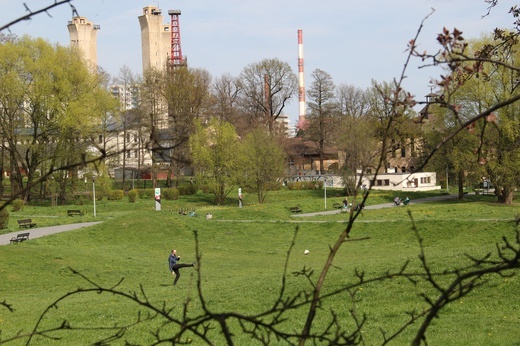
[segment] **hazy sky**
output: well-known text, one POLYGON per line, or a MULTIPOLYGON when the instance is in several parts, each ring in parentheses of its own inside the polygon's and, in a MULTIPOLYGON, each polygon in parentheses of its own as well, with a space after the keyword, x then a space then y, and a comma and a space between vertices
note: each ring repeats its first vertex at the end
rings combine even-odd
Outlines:
MULTIPOLYGON (((117 76, 121 67, 126 65, 135 73, 142 74, 139 17, 144 6, 156 5, 165 13, 165 24, 169 21, 168 10, 181 9, 180 24, 182 52, 188 59, 189 67, 206 68, 215 78, 227 72, 235 77, 248 65, 266 58, 277 58, 290 64, 296 74, 298 53, 297 30, 303 29, 306 87, 312 83, 311 72, 318 68, 329 73, 337 84, 349 84, 364 88, 368 87, 373 79, 379 81, 390 81, 400 75, 405 62, 407 44, 415 35, 423 19, 435 9, 434 13, 425 21, 419 40, 420 50, 436 51, 436 36, 445 28, 462 30, 466 38, 475 38, 498 27, 511 28, 513 20, 507 11, 515 2, 503 0, 487 17, 487 4, 482 0, 325 0, 320 1, 300 0, 193 0, 158 1, 129 0, 72 0, 72 4, 80 15, 101 26, 98 36, 98 64, 113 76, 117 76)), ((28 34, 34 37, 42 37, 53 43, 69 46, 68 21, 73 17, 70 5, 64 5, 10 27, 11 32, 18 35, 28 34)), ((408 71, 404 87, 422 100, 429 91, 429 80, 439 75, 439 70, 418 68, 422 62, 414 60, 408 71)), ((0 26, 26 14, 24 3, 35 12, 56 0, 0 0, 0 26)), ((298 100, 296 96, 286 110, 294 124, 298 115, 298 100)))

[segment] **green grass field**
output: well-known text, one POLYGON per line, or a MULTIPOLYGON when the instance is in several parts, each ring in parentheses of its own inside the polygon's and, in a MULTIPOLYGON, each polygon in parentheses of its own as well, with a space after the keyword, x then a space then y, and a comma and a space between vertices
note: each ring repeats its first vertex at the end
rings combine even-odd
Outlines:
MULTIPOLYGON (((176 201, 163 201, 161 211, 154 211, 154 201, 100 201, 97 205, 97 218, 92 216, 92 205, 51 207, 29 206, 18 212, 11 212, 10 228, 1 232, 17 231, 16 219, 32 218, 41 226, 97 220, 104 222, 96 226, 30 240, 17 245, 0 246, 0 300, 12 305, 14 313, 0 306, 0 340, 31 331, 46 308, 65 293, 93 286, 80 276, 72 273, 70 267, 102 287, 111 287, 124 278, 118 289, 124 292, 141 292, 141 286, 151 304, 169 307, 173 316, 180 316, 189 297, 188 315, 201 314, 201 305, 196 294, 196 279, 199 272, 206 306, 214 313, 233 311, 244 314, 254 314, 269 309, 280 292, 286 259, 297 225, 299 229, 288 262, 285 296, 304 290, 310 292, 311 286, 304 276, 292 274, 305 268, 315 270, 311 278, 316 280, 332 245, 345 227, 346 214, 293 218, 287 207, 299 204, 305 212, 322 211, 324 207, 323 191, 280 191, 269 193, 265 205, 254 204, 254 195, 245 194, 245 207, 239 209, 231 196, 225 206, 211 206, 211 196, 201 194, 183 197, 176 201), (174 247, 187 264, 195 260, 195 230, 198 237, 201 259, 196 269, 184 268, 177 287, 172 285, 173 279, 167 268, 167 257, 174 247), (83 209, 87 214, 82 217, 66 217, 66 209, 83 209), (196 208, 198 217, 177 214, 178 208, 196 208), (213 219, 205 220, 205 213, 212 213, 213 219)), ((496 246, 505 235, 514 241, 514 218, 519 212, 519 203, 509 206, 496 204, 494 196, 470 196, 464 201, 449 201, 414 204, 413 200, 429 194, 410 194, 413 203, 408 206, 363 211, 350 236, 366 240, 346 242, 335 259, 325 283, 325 294, 355 281, 354 270, 362 270, 370 277, 398 270, 406 260, 412 269, 419 268, 419 246, 410 221, 409 210, 424 242, 427 259, 432 269, 440 271, 471 263, 465 254, 481 257, 488 253, 496 254, 496 246)), ((520 282, 519 276, 505 277, 496 275, 468 296, 451 304, 443 311, 427 333, 429 345, 520 345, 520 303, 518 297, 520 282)), ((36 345, 87 345, 108 333, 88 328, 129 323, 135 320, 138 312, 148 311, 125 298, 93 292, 70 296, 45 315, 40 328, 56 326, 66 319, 74 326, 86 328, 82 331, 59 331, 52 336, 63 338, 55 341, 38 336, 31 341, 36 345)), ((390 335, 407 321, 409 310, 421 311, 426 306, 419 293, 433 294, 431 287, 420 284, 416 287, 407 280, 396 279, 365 285, 357 289, 356 312, 368 316, 362 335, 367 345, 382 344, 381 329, 390 335)), ((328 321, 330 309, 334 309, 343 327, 355 328, 349 311, 354 308, 347 292, 326 299, 316 317, 314 328, 323 329, 328 321)), ((154 339, 150 332, 166 321, 158 319, 128 329, 123 338, 110 344, 151 344, 154 339)), ((293 312, 285 324, 287 330, 301 331, 307 311, 305 307, 293 312)), ((390 344, 399 345, 409 344, 418 327, 414 324, 390 344)), ((392 202, 393 194, 374 192, 367 205, 392 202)), ((343 198, 339 190, 328 189, 328 210, 343 198)), ((235 345, 252 345, 249 336, 236 335, 235 345)), ((225 343, 216 329, 209 333, 216 345, 225 343)), ((23 345, 28 339, 20 339, 9 344, 23 345)), ((174 326, 166 324, 164 332, 174 326)), ((285 343, 272 341, 273 345, 285 343)))

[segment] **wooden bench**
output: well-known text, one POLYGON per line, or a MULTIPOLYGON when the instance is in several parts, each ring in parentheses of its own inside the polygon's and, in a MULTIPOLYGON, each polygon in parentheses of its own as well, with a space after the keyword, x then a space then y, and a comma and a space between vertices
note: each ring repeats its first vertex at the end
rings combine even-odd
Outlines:
POLYGON ((302 212, 302 209, 298 206, 294 207, 291 207, 289 208, 292 213, 297 213, 302 212))
POLYGON ((19 228, 32 228, 37 226, 37 224, 33 222, 32 223, 32 219, 24 219, 22 220, 18 220, 19 228))
POLYGON ((10 243, 18 243, 29 239, 29 237, 30 233, 22 233, 20 234, 19 234, 15 237, 11 238, 10 243))
POLYGON ((82 216, 85 214, 82 211, 78 210, 68 210, 67 213, 68 216, 73 216, 75 215, 82 216))

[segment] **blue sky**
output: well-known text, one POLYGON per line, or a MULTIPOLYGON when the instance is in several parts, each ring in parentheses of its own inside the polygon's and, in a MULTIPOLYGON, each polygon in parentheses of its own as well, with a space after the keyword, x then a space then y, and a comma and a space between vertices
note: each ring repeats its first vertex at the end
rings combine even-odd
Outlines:
MULTIPOLYGON (((303 29, 306 87, 311 83, 311 72, 318 68, 329 73, 337 84, 349 84, 364 88, 368 87, 373 79, 379 81, 390 81, 400 75, 405 61, 407 44, 415 35, 421 22, 434 8, 435 12, 427 19, 419 39, 420 50, 436 51, 436 36, 444 27, 462 30, 466 38, 475 38, 497 27, 512 27, 513 18, 506 12, 515 2, 502 0, 489 16, 483 17, 487 12, 487 4, 482 0, 324 0, 320 1, 300 0, 182 0, 168 1, 120 0, 73 0, 72 3, 80 15, 101 26, 98 36, 98 64, 113 76, 117 76, 121 67, 126 65, 135 73, 142 73, 140 42, 140 29, 138 19, 144 6, 155 5, 162 9, 165 16, 165 24, 169 19, 168 10, 181 9, 180 24, 182 50, 191 67, 206 68, 215 78, 225 73, 236 76, 248 65, 266 58, 277 58, 291 64, 296 74, 298 53, 297 30, 303 29)), ((72 17, 71 7, 66 4, 49 11, 50 16, 41 14, 11 27, 11 32, 18 35, 28 34, 34 37, 42 37, 53 43, 69 45, 67 23, 72 17)), ((429 80, 439 75, 439 70, 419 68, 421 61, 412 61, 404 87, 422 100, 429 91, 429 80)), ((33 12, 56 0, 0 0, 0 22, 2 26, 25 13, 24 2, 33 12)), ((296 96, 286 111, 294 124, 298 115, 298 101, 296 96)))

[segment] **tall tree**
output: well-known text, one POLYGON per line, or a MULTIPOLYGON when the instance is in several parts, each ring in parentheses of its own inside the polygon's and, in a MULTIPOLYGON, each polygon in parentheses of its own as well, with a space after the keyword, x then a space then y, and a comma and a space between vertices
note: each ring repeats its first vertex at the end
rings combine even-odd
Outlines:
POLYGON ((239 84, 241 91, 240 98, 242 107, 249 118, 252 125, 258 124, 267 126, 271 134, 274 130, 274 123, 282 113, 285 107, 297 90, 297 78, 289 64, 278 59, 265 59, 257 63, 248 65, 241 73, 239 79, 239 84))
POLYGON ((340 84, 336 89, 336 97, 338 105, 338 109, 341 115, 344 116, 354 117, 355 118, 363 116, 367 114, 369 105, 368 92, 365 90, 360 88, 353 85, 344 84, 340 84))
POLYGON ((236 184, 239 176, 238 137, 234 128, 229 122, 220 122, 215 118, 211 118, 206 128, 199 119, 195 121, 195 131, 190 139, 190 143, 193 160, 193 164, 196 170, 199 182, 207 187, 215 195, 215 203, 219 205, 225 203, 225 198, 236 184))
POLYGON ((304 138, 315 143, 319 157, 320 171, 324 173, 324 160, 325 146, 333 143, 333 134, 334 130, 337 126, 338 120, 338 105, 335 96, 335 85, 331 76, 327 72, 317 69, 312 72, 313 80, 307 92, 308 98, 308 105, 309 113, 307 117, 307 126, 304 132, 304 138))
POLYGON ((152 165, 152 183, 153 187, 157 187, 157 153, 161 152, 159 129, 167 127, 167 116, 165 116, 167 107, 164 99, 162 90, 163 86, 162 80, 163 76, 162 72, 153 68, 143 72, 143 82, 141 85, 141 114, 146 114, 146 120, 142 122, 146 133, 148 133, 148 139, 146 143, 146 149, 153 154, 151 155, 152 165))
POLYGON ((426 57, 433 59, 435 64, 445 64, 447 72, 438 82, 440 95, 434 101, 451 113, 451 134, 443 139, 444 144, 463 131, 474 136, 473 160, 485 168, 487 177, 493 184, 499 201, 506 204, 511 204, 513 200, 513 192, 520 184, 516 171, 520 161, 520 144, 517 140, 520 136, 520 120, 518 116, 520 93, 518 78, 520 56, 518 52, 518 34, 496 29, 493 36, 469 42, 462 37, 462 32, 455 29, 452 33, 445 29, 438 39, 443 48, 441 59, 436 55, 426 57))
POLYGON ((181 169, 188 165, 191 161, 188 142, 190 137, 194 131, 194 120, 206 116, 209 105, 209 91, 211 83, 211 76, 207 70, 201 69, 190 69, 186 67, 172 67, 165 72, 163 82, 163 95, 168 107, 168 127, 167 132, 168 143, 163 145, 164 149, 168 151, 170 157, 169 161, 171 169, 175 169, 174 173, 178 174, 181 169))
POLYGON ((241 176, 245 184, 257 193, 258 203, 264 203, 268 190, 275 184, 280 184, 284 174, 285 162, 285 154, 274 138, 267 132, 265 128, 257 128, 247 134, 241 144, 239 153, 239 168, 241 172, 241 176))
MULTIPOLYGON (((99 110, 109 105, 113 98, 101 85, 98 75, 92 74, 74 49, 51 45, 42 39, 23 38, 0 45, 0 80, 2 111, 1 129, 4 140, 8 143, 6 149, 9 153, 11 165, 13 194, 18 194, 24 187, 19 168, 27 175, 27 186, 31 186, 40 175, 52 171, 55 167, 80 165, 84 162, 86 148, 92 143, 88 140, 93 137, 100 119, 99 110)), ((66 188, 65 179, 68 172, 64 171, 61 175, 61 197, 65 198, 66 188)), ((29 189, 23 198, 29 199, 29 189)))
POLYGON ((134 105, 132 97, 133 95, 132 90, 138 86, 138 78, 131 70, 128 66, 125 65, 120 68, 119 75, 117 76, 115 81, 119 84, 119 90, 123 93, 120 97, 120 101, 116 131, 116 135, 119 137, 120 130, 122 135, 122 147, 121 154, 116 156, 119 165, 119 157, 121 156, 122 160, 121 161, 123 174, 122 175, 122 189, 125 190, 127 160, 128 154, 133 147, 131 144, 131 135, 130 130, 137 128, 141 120, 136 111, 136 105, 134 105))
POLYGON ((229 74, 225 74, 215 79, 211 89, 212 107, 211 113, 222 121, 228 121, 234 125, 239 135, 244 135, 250 129, 246 118, 243 114, 242 110, 239 106, 240 87, 238 78, 234 77, 229 74))

